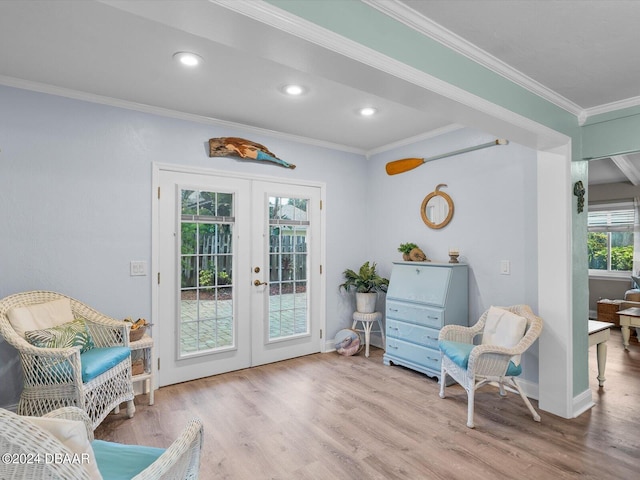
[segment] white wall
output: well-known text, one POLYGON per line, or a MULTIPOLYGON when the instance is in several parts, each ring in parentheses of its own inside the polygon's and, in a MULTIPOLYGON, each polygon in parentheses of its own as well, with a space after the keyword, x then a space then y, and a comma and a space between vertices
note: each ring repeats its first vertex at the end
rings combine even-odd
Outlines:
MULTIPOLYGON (((366 172, 368 167, 363 156, 271 138, 209 124, 180 120, 0 86, 0 271, 0 297, 26 290, 55 290, 82 300, 100 311, 117 318, 128 316, 151 318, 151 277, 129 277, 130 260, 145 260, 151 266, 151 189, 152 162, 187 165, 286 178, 295 178, 326 183, 326 223, 327 339, 350 323, 350 304, 336 292, 344 268, 365 259, 362 245, 368 245, 364 214, 367 208, 366 172), (233 135, 246 137, 266 145, 280 157, 298 166, 294 171, 268 164, 257 164, 229 158, 208 158, 208 138, 233 135)), ((0 339, 0 406, 16 404, 21 386, 19 361, 13 348, 0 339)))

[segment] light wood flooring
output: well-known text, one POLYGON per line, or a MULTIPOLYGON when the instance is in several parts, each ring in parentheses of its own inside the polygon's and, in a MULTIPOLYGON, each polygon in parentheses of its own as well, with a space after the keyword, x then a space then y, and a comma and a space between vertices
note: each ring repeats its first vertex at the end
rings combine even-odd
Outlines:
POLYGON ((620 331, 614 329, 609 343, 605 388, 598 388, 594 346, 590 350, 590 381, 596 406, 576 419, 567 420, 540 410, 542 423, 535 423, 520 398, 512 393, 501 399, 495 387, 485 387, 476 394, 475 430, 466 428, 466 394, 460 386, 447 387, 447 399, 439 399, 437 381, 401 367, 382 365, 382 350, 373 348, 370 356, 342 357, 335 353, 319 354, 161 388, 155 394, 155 405, 148 407, 146 395, 136 397, 137 412, 132 420, 123 413, 110 415, 96 431, 96 438, 126 443, 168 446, 190 417, 199 417, 204 423, 205 434, 200 479, 465 479, 631 479, 640 477, 640 344, 632 343, 630 352, 623 351, 620 331))

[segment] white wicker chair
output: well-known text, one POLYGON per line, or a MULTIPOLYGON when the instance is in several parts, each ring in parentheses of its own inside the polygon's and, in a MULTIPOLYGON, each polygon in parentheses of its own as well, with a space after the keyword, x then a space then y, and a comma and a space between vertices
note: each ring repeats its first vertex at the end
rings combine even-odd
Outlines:
MULTIPOLYGON (((474 346, 469 353, 467 368, 463 368, 443 353, 441 365, 440 397, 445 399, 446 375, 450 376, 466 390, 468 397, 468 413, 467 424, 468 428, 474 428, 474 398, 475 390, 490 382, 498 383, 500 395, 506 396, 505 387, 510 390, 519 393, 532 415, 534 420, 540 422, 540 417, 516 381, 515 375, 511 376, 507 374, 512 356, 524 353, 534 342, 542 332, 543 322, 541 318, 537 317, 526 304, 502 308, 527 319, 525 335, 513 348, 507 348, 486 344, 474 346)), ((471 327, 465 327, 457 325, 449 325, 442 328, 439 335, 439 341, 446 341, 459 342, 465 344, 473 344, 474 337, 482 335, 487 317, 488 311, 482 315, 477 323, 471 327)))
POLYGON ((70 299, 73 316, 85 320, 96 347, 128 346, 129 342, 128 332, 130 327, 126 322, 116 320, 102 314, 77 300, 55 292, 31 291, 12 295, 0 300, 0 333, 8 343, 17 349, 21 359, 24 385, 18 406, 19 415, 40 416, 52 410, 67 406, 76 406, 85 411, 91 420, 94 430, 113 409, 117 411, 121 402, 127 402, 127 414, 129 418, 133 417, 135 411, 130 356, 105 372, 86 382, 82 382, 80 347, 58 348, 42 348, 32 345, 16 332, 9 321, 7 314, 12 308, 29 306, 66 298, 70 299))
MULTIPOLYGON (((30 422, 29 418, 20 416, 0 408, 0 452, 9 459, 17 458, 16 462, 0 461, 0 479, 27 478, 31 480, 45 479, 60 480, 90 480, 89 473, 76 463, 44 461, 27 463, 19 460, 28 456, 52 454, 74 455, 69 449, 48 432, 30 422)), ((202 423, 196 419, 191 419, 178 438, 151 464, 132 478, 132 480, 179 479, 198 479, 203 433, 202 423)), ((75 407, 66 407, 47 413, 44 417, 84 421, 89 442, 94 441, 92 424, 85 412, 75 407)), ((109 443, 117 449, 125 448, 126 454, 121 456, 123 462, 128 462, 140 447, 109 443)), ((108 471, 100 465, 100 456, 95 449, 99 471, 105 480, 110 478, 108 471)))

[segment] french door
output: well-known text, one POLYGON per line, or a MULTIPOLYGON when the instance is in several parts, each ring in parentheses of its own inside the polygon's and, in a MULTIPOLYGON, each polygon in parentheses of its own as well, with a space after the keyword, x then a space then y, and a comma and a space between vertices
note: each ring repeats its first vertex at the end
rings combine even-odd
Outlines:
POLYGON ((158 174, 157 234, 159 281, 157 292, 157 327, 159 365, 158 378, 161 386, 294 357, 320 351, 321 295, 320 187, 206 174, 160 170, 158 174))

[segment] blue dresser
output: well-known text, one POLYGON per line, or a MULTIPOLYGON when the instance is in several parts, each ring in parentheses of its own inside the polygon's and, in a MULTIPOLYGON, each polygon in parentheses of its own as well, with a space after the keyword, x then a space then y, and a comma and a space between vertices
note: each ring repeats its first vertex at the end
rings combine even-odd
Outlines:
POLYGON ((383 359, 385 365, 398 364, 434 377, 440 377, 440 352, 438 348, 439 329, 448 324, 468 325, 468 266, 464 264, 436 263, 431 262, 394 262, 386 299, 386 352, 383 359))

